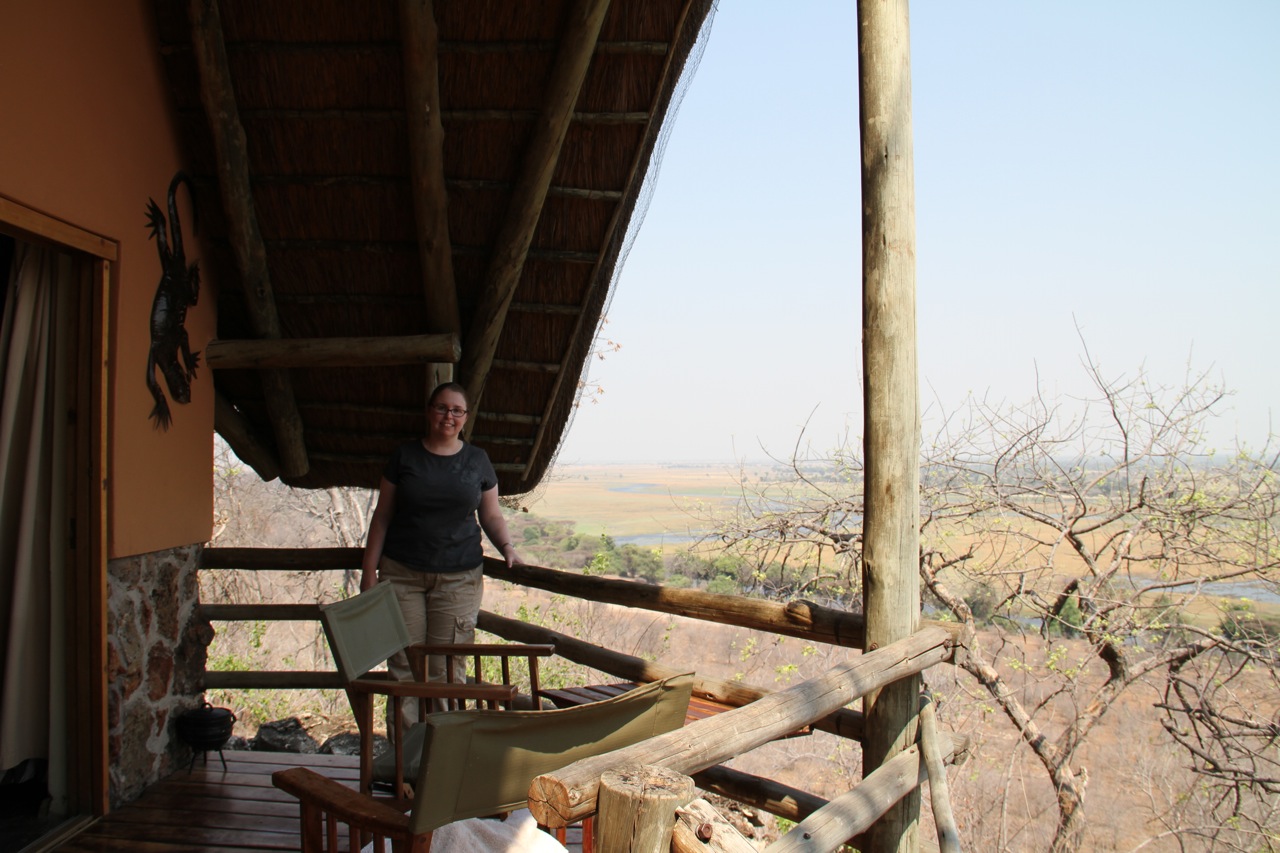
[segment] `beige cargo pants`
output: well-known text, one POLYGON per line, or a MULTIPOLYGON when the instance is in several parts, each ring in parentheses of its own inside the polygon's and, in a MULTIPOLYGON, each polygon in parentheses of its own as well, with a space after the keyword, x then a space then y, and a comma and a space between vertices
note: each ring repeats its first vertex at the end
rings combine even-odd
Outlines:
MULTIPOLYGON (((415 571, 384 555, 379 562, 378 581, 391 581, 412 643, 435 644, 474 643, 476 624, 483 591, 483 565, 468 570, 440 573, 415 571)), ((397 680, 411 680, 412 674, 405 653, 398 653, 388 660, 388 670, 397 680)), ((442 656, 431 656, 428 660, 428 681, 446 681, 445 662, 442 656)), ((417 702, 406 702, 405 707, 406 723, 411 725, 418 720, 417 702)), ((454 681, 465 682, 464 661, 455 662, 454 681)), ((433 700, 433 710, 444 710, 442 700, 433 700)))

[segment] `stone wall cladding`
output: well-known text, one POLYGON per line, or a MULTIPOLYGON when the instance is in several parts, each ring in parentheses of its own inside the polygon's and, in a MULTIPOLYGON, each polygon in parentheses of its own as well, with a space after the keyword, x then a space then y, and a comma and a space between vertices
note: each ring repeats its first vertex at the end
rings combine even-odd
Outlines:
POLYGON ((191 751, 176 738, 174 720, 181 712, 199 705, 208 646, 214 636, 211 624, 200 615, 198 569, 203 545, 188 546, 113 560, 108 563, 107 620, 108 642, 108 726, 110 773, 110 796, 113 807, 134 800, 148 786, 190 760, 191 751))

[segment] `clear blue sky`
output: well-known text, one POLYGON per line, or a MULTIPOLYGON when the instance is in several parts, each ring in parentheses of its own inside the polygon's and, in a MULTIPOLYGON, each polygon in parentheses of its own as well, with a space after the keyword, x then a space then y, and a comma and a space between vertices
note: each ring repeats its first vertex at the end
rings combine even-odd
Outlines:
MULTIPOLYGON (((1086 392, 1077 327, 1108 375, 1145 370, 1156 382, 1178 383, 1189 363, 1220 378, 1236 392, 1213 434, 1222 443, 1238 434, 1255 445, 1266 437, 1273 411, 1280 431, 1280 363, 1275 332, 1280 304, 1280 2, 1024 2, 913 2, 911 6, 918 270, 918 331, 922 404, 952 407, 970 391, 1019 402, 1031 396, 1038 380, 1051 395, 1086 392)), ((806 439, 817 450, 861 433, 860 266, 855 3, 722 0, 703 57, 675 119, 652 204, 621 275, 602 335, 622 345, 589 369, 604 392, 580 408, 560 454, 561 463, 604 461, 715 461, 789 454, 812 412, 806 439)))

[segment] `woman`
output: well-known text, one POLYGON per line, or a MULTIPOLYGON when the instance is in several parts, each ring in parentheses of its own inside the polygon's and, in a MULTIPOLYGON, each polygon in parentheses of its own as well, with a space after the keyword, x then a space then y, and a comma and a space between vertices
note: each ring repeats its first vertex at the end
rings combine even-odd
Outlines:
MULTIPOLYGON (((372 518, 362 563, 361 590, 371 589, 377 581, 389 581, 394 586, 412 642, 441 644, 473 642, 483 588, 481 528, 509 566, 522 562, 513 546, 499 505, 496 473, 485 452, 461 440, 460 433, 469 411, 465 390, 455 382, 438 385, 429 398, 427 436, 399 446, 384 469, 377 506, 372 518)), ((412 679, 406 656, 401 652, 388 661, 388 669, 399 681, 412 679)), ((444 658, 432 655, 428 668, 429 681, 445 681, 444 658)), ((410 720, 416 720, 416 703, 410 703, 410 720)))

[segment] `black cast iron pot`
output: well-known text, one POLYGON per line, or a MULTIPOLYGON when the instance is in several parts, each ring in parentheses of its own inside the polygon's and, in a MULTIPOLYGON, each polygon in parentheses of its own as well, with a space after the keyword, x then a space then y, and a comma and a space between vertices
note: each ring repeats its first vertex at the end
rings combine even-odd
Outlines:
POLYGON ((231 736, 236 717, 229 709, 213 707, 205 700, 200 707, 186 712, 179 716, 176 721, 178 736, 195 751, 206 751, 221 750, 231 736))

